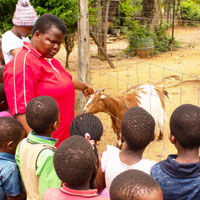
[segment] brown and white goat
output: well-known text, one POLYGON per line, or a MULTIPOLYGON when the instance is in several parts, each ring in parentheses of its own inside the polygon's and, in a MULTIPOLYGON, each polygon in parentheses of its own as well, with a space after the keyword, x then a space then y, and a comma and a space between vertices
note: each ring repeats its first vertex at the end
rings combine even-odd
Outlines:
POLYGON ((162 139, 164 130, 166 117, 165 112, 165 105, 164 98, 168 95, 167 91, 158 88, 152 85, 141 85, 136 87, 126 94, 122 96, 111 97, 111 96, 104 93, 102 89, 97 91, 92 95, 90 97, 84 108, 84 112, 89 112, 93 114, 100 112, 104 112, 111 116, 112 123, 112 127, 118 138, 118 145, 121 146, 121 121, 122 117, 126 111, 130 108, 135 106, 139 106, 143 108, 150 113, 153 117, 155 121, 156 126, 159 130, 159 135, 158 139, 160 140, 162 139))

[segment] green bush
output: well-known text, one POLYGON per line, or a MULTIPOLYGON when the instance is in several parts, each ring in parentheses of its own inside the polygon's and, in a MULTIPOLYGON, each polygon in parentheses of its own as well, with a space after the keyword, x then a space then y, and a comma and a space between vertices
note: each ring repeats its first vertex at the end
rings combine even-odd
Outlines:
POLYGON ((200 4, 190 0, 186 0, 181 3, 181 17, 183 21, 183 25, 197 25, 197 24, 200 20, 200 4))
MULTIPOLYGON (((171 38, 167 33, 167 32, 169 25, 165 23, 166 24, 162 23, 156 33, 153 33, 147 26, 141 25, 136 21, 135 20, 132 24, 132 27, 130 31, 129 32, 128 38, 129 40, 129 45, 125 52, 126 53, 131 56, 135 56, 135 50, 137 42, 140 39, 144 39, 153 38, 154 42, 154 49, 153 54, 157 54, 161 52, 165 52, 170 50, 171 46, 171 38)), ((174 40, 174 43, 177 44, 177 41, 174 40)))

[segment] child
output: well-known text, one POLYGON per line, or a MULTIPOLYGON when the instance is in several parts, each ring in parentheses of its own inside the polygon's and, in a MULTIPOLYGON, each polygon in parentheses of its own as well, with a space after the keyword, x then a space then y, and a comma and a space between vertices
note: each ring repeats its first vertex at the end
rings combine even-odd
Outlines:
POLYGON ((55 144, 58 140, 51 138, 52 132, 56 130, 59 124, 59 113, 58 106, 56 102, 52 97, 46 96, 41 96, 34 98, 28 102, 26 110, 26 118, 27 122, 32 129, 27 138, 23 139, 20 143, 17 148, 16 155, 16 160, 18 164, 27 193, 27 200, 39 200, 42 196, 45 190, 50 187, 60 187, 61 183, 55 172, 53 164, 53 157, 55 150, 55 144))
POLYGON ((7 117, 1 117, 0 120, 0 174, 0 199, 3 200, 24 200, 26 199, 26 195, 22 186, 20 175, 14 155, 15 153, 16 148, 19 142, 24 138, 25 134, 23 127, 20 123, 20 122, 13 118, 7 117))
POLYGON ((185 104, 178 107, 172 114, 170 120, 170 131, 169 138, 170 142, 174 145, 177 150, 177 155, 169 155, 167 159, 156 164, 152 169, 151 174, 154 179, 159 183, 163 191, 164 200, 178 199, 179 200, 193 200, 200 199, 200 164, 199 157, 200 135, 200 108, 194 105, 189 104, 185 104))
MULTIPOLYGON (((0 83, 0 117, 12 117, 12 116, 8 111, 8 107, 6 95, 4 89, 4 83, 0 83)), ((1 69, 0 71, 1 73, 1 69)))
POLYGON ((8 107, 6 95, 4 89, 4 83, 0 83, 0 111, 7 111, 8 109, 8 107))
MULTIPOLYGON (((140 107, 133 107, 126 112, 123 117, 121 123, 121 130, 125 148, 121 151, 117 148, 113 146, 107 146, 107 150, 103 153, 101 163, 102 171, 105 175, 104 174, 106 185, 107 192, 109 191, 112 180, 120 173, 129 169, 137 169, 145 172, 150 174, 152 166, 157 162, 141 158, 143 153, 148 144, 154 139, 154 135, 155 123, 153 117, 146 111, 140 107)), ((102 194, 107 196, 106 190, 104 190, 102 194)))
POLYGON ((4 83, 3 80, 3 75, 5 67, 1 66, 0 67, 0 83, 4 83))
MULTIPOLYGON (((97 160, 97 167, 96 165, 97 170, 98 170, 100 163, 100 157, 97 150, 96 145, 97 141, 100 141, 100 139, 103 133, 103 127, 102 123, 98 117, 92 114, 88 113, 84 113, 75 117, 72 121, 70 128, 70 136, 77 135, 83 136, 84 137, 90 142, 93 147, 97 160)), ((95 177, 97 172, 96 170, 95 170, 91 178, 90 183, 90 189, 97 188, 100 190, 104 188, 99 188, 100 185, 103 185, 103 183, 100 184, 99 181, 101 181, 96 179, 99 177, 95 177)))
MULTIPOLYGON (((4 70, 5 64, 2 48, 2 42, 0 39, 0 69, 3 68, 4 70)), ((1 74, 1 81, 2 83, 3 74, 4 73, 0 72, 1 74)))
POLYGON ((123 172, 117 176, 116 176, 111 185, 110 190, 110 199, 113 200, 135 200, 133 199, 142 200, 162 200, 163 196, 162 191, 158 183, 149 175, 139 170, 131 170, 133 169, 123 172))
POLYGON ((64 185, 60 189, 56 188, 50 188, 44 193, 43 200, 62 200, 66 199, 81 200, 87 199, 106 200, 107 198, 98 195, 96 189, 89 189, 89 184, 93 171, 95 168, 96 161, 96 157, 92 147, 88 141, 82 136, 75 135, 62 142, 56 151, 54 157, 54 164, 56 172, 58 176, 62 181, 64 185))
POLYGON ((30 42, 28 35, 31 34, 32 29, 37 19, 37 15, 34 9, 30 4, 29 0, 18 0, 12 22, 13 22, 14 25, 11 30, 10 30, 6 32, 2 35, 2 47, 4 59, 6 64, 12 59, 13 55, 14 55, 20 50, 22 46, 24 41, 30 42))

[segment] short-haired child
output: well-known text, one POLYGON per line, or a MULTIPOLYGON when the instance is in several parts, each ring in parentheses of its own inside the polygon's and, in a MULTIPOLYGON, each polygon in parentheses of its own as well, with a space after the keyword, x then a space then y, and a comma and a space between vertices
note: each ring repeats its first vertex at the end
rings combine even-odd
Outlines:
MULTIPOLYGON (((12 116, 8 111, 8 105, 6 96, 4 88, 4 83, 0 83, 0 117, 12 117, 12 116)), ((1 74, 1 69, 3 68, 0 68, 0 76, 1 74)))
MULTIPOLYGON (((4 70, 5 64, 2 48, 2 42, 0 39, 0 69, 3 68, 4 70)), ((1 77, 1 81, 2 83, 2 79, 1 77)))
POLYGON ((103 153, 101 163, 102 171, 104 174, 106 186, 102 194, 107 196, 110 188, 111 183, 116 176, 122 172, 131 169, 137 169, 145 172, 149 174, 153 165, 157 162, 142 158, 142 156, 144 151, 147 146, 154 138, 155 123, 153 117, 146 111, 140 107, 132 107, 124 114, 121 123, 121 130, 122 136, 124 140, 124 149, 120 150, 113 146, 108 145, 107 150, 103 153))
POLYGON ((200 164, 199 157, 200 135, 200 108, 197 106, 189 104, 183 104, 174 110, 171 116, 170 121, 170 131, 169 138, 170 142, 174 145, 177 150, 177 155, 169 155, 167 159, 158 163, 152 168, 151 175, 160 185, 162 189, 163 193, 164 200, 178 199, 179 200, 193 200, 200 199, 200 164))
POLYGON ((54 156, 54 164, 57 175, 62 180, 63 184, 60 189, 56 188, 51 188, 46 191, 43 197, 43 200, 62 200, 66 199, 81 200, 88 199, 105 200, 108 198, 98 195, 96 189, 89 189, 89 183, 94 169, 96 164, 96 157, 93 149, 91 145, 88 140, 81 136, 75 135, 69 138, 61 143, 57 149, 54 156))
POLYGON ((111 185, 110 190, 110 199, 113 200, 163 200, 163 196, 162 191, 158 183, 149 175, 139 170, 135 170, 131 169, 121 173, 117 176, 114 179, 111 185))
POLYGON ((24 189, 22 185, 20 174, 15 159, 15 154, 16 148, 19 142, 23 139, 25 135, 25 131, 23 127, 18 120, 15 119, 10 117, 0 117, 0 171, 0 199, 3 200, 25 200, 26 198, 26 194, 24 189))
POLYGON ((91 144, 94 150, 97 160, 96 170, 93 173, 90 182, 90 189, 96 188, 99 190, 104 189, 98 187, 105 184, 99 183, 98 177, 96 177, 97 171, 98 170, 100 165, 101 165, 101 158, 98 152, 96 145, 99 140, 100 142, 101 137, 103 133, 103 127, 102 123, 98 117, 92 114, 88 113, 82 113, 84 114, 77 115, 72 121, 70 128, 70 136, 77 135, 79 135, 85 137, 91 144))
POLYGON ((52 132, 56 130, 59 124, 59 111, 57 103, 52 97, 46 96, 41 96, 34 98, 28 102, 26 109, 26 119, 28 124, 32 130, 29 134, 27 138, 23 139, 18 146, 15 157, 19 167, 27 194, 27 199, 32 200, 37 200, 41 199, 43 194, 47 188, 52 187, 60 187, 61 182, 57 176, 53 164, 53 157, 55 150, 55 144, 57 140, 51 137, 52 132))

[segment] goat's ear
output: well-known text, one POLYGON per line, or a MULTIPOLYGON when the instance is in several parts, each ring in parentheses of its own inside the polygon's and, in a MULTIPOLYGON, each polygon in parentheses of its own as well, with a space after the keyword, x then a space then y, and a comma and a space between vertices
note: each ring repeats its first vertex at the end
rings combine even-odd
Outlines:
POLYGON ((96 90, 96 92, 94 93, 98 94, 103 91, 104 91, 104 88, 96 90))
POLYGON ((100 98, 101 99, 105 99, 107 97, 105 95, 101 95, 100 98))

